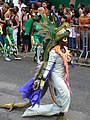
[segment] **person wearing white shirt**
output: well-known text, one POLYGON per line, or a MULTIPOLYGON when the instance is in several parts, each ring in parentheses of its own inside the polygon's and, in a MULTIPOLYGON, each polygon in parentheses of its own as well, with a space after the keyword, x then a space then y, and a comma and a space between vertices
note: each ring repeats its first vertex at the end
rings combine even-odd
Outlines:
POLYGON ((70 24, 71 25, 70 30, 69 38, 68 45, 69 48, 76 49, 76 29, 77 28, 73 27, 74 23, 74 21, 75 20, 71 19, 70 24))
POLYGON ((21 13, 22 15, 21 10, 23 7, 27 7, 23 2, 23 0, 18 0, 18 4, 19 12, 19 19, 21 22, 21 13))

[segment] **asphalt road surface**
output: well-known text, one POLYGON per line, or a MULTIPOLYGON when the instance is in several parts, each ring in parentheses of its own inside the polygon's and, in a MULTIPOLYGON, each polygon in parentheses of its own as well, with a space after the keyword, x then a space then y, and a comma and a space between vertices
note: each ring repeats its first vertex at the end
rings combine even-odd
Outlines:
MULTIPOLYGON (((22 58, 22 60, 20 61, 12 60, 11 62, 7 62, 3 60, 5 59, 0 58, 0 104, 9 103, 13 103, 14 101, 17 103, 25 102, 28 100, 26 99, 22 99, 21 95, 22 94, 18 93, 18 89, 26 82, 31 78, 32 78, 35 71, 36 65, 33 61, 32 58, 22 58)), ((90 120, 90 68, 88 67, 82 67, 76 66, 73 70, 70 66, 70 82, 72 90, 71 101, 70 109, 67 115, 69 119, 70 120, 90 120)), ((47 117, 40 116, 23 118, 21 116, 26 109, 27 108, 23 108, 21 109, 15 109, 11 112, 10 112, 6 109, 0 109, 0 120, 56 120, 57 116, 47 117)), ((42 105, 43 104, 51 103, 52 101, 50 97, 49 90, 41 101, 42 105)))

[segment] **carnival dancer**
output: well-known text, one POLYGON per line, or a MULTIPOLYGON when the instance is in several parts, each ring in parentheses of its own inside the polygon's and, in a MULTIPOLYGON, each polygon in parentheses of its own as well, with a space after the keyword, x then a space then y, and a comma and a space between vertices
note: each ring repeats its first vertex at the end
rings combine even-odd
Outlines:
POLYGON ((39 115, 48 116, 56 115, 57 114, 62 113, 63 115, 63 120, 66 120, 64 116, 64 113, 68 112, 69 107, 70 103, 70 93, 71 89, 70 88, 68 79, 69 75, 68 68, 68 63, 70 60, 71 55, 68 50, 66 46, 67 40, 67 36, 69 36, 69 31, 66 29, 69 27, 68 23, 66 23, 60 27, 57 28, 54 23, 53 23, 49 21, 47 22, 49 23, 41 25, 43 29, 38 33, 42 33, 42 30, 45 35, 46 35, 45 39, 49 37, 50 41, 47 46, 45 52, 44 59, 43 63, 39 69, 39 70, 36 76, 29 81, 23 86, 19 89, 19 92, 21 92, 23 96, 23 98, 27 98, 30 100, 30 104, 33 105, 27 109, 22 116, 22 117, 39 115), (44 95, 46 90, 45 89, 49 85, 51 95, 53 102, 52 104, 42 105, 40 103, 40 98, 44 95), (53 90, 54 88, 55 92, 54 94, 53 90), (49 57, 48 59, 48 55, 49 53, 49 57), (48 85, 46 83, 48 82, 48 85), (50 81, 49 79, 50 77, 50 81))
POLYGON ((39 62, 43 60, 43 55, 44 51, 42 39, 43 39, 43 36, 39 34, 38 35, 38 31, 42 30, 41 29, 41 25, 40 27, 39 23, 45 23, 45 25, 47 21, 47 17, 45 13, 44 12, 44 8, 43 7, 39 7, 38 10, 38 14, 35 18, 34 17, 35 21, 33 24, 33 27, 32 34, 33 32, 32 36, 33 34, 32 39, 32 50, 34 53, 34 61, 38 62, 36 63, 41 63, 39 62))
POLYGON ((11 20, 7 20, 7 25, 6 32, 6 36, 4 42, 5 40, 5 44, 2 51, 2 56, 4 57, 6 61, 11 61, 11 56, 14 55, 16 60, 21 60, 20 56, 19 58, 18 55, 18 50, 16 45, 14 41, 13 35, 13 31, 12 24, 11 20))
POLYGON ((32 42, 32 50, 34 53, 34 62, 40 63, 40 62, 42 59, 43 48, 42 39, 42 35, 40 35, 38 34, 38 30, 41 30, 41 26, 39 24, 41 16, 37 16, 37 17, 34 23, 33 24, 33 29, 32 33, 33 31, 32 42))

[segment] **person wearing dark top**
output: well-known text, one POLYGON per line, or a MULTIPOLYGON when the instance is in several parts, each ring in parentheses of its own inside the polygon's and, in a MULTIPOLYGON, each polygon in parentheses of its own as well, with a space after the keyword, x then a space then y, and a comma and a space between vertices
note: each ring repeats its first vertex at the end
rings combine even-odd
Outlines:
POLYGON ((4 39, 6 35, 6 28, 7 26, 5 18, 5 14, 7 11, 7 4, 3 4, 3 5, 0 11, 0 28, 1 26, 0 31, 2 31, 0 34, 0 41, 2 44, 3 46, 4 44, 4 39))
POLYGON ((3 35, 6 36, 6 27, 7 27, 6 23, 5 14, 7 11, 7 4, 3 4, 2 9, 1 15, 0 18, 0 23, 2 23, 3 27, 2 25, 3 35))
POLYGON ((70 9, 71 15, 72 17, 72 12, 75 12, 75 17, 78 18, 80 17, 78 16, 80 16, 78 11, 74 9, 74 4, 70 4, 70 9))
POLYGON ((52 5, 51 1, 49 0, 47 0, 47 6, 48 10, 50 10, 52 5))
POLYGON ((10 18, 12 22, 13 26, 13 35, 15 44, 17 45, 17 36, 19 24, 19 16, 18 15, 14 13, 14 9, 11 9, 11 17, 10 18))
POLYGON ((59 7, 58 15, 61 16, 65 15, 64 14, 64 4, 60 4, 59 7))

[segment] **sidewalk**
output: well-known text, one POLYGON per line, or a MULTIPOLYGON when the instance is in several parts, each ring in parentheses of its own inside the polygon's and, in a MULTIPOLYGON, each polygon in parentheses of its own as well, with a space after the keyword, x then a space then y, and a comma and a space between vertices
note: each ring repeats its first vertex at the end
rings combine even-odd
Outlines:
POLYGON ((23 58, 33 58, 33 52, 26 52, 28 53, 19 52, 19 56, 21 56, 23 58))
MULTIPOLYGON (((72 57, 73 63, 74 64, 79 66, 83 66, 90 67, 90 58, 87 59, 83 58, 78 59, 78 57, 72 57)), ((33 52, 24 53, 22 52, 18 54, 23 58, 32 58, 33 60, 33 52)))
POLYGON ((90 58, 87 59, 83 58, 78 59, 78 57, 74 57, 72 58, 73 60, 73 64, 80 66, 90 67, 90 58))

